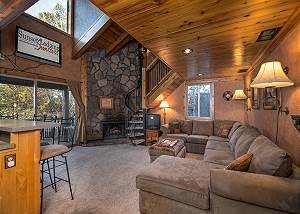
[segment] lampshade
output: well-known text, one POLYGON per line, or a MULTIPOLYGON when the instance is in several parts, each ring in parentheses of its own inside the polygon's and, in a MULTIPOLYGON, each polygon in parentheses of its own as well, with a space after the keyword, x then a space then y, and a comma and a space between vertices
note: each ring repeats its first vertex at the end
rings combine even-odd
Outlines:
POLYGON ((162 100, 162 101, 159 107, 162 108, 169 108, 170 107, 167 101, 166 100, 162 100))
POLYGON ((232 99, 235 100, 243 100, 247 99, 247 97, 242 89, 238 89, 237 91, 236 89, 232 99))
POLYGON ((294 84, 286 75, 283 70, 280 62, 279 61, 275 61, 273 62, 269 62, 262 64, 260 69, 259 72, 250 86, 256 88, 276 87, 285 87, 294 85, 294 84))

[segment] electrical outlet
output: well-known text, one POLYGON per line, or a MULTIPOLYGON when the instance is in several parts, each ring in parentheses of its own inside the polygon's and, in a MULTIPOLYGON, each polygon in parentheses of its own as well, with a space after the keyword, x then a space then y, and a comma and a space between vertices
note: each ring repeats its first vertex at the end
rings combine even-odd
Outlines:
POLYGON ((4 56, 0 51, 0 60, 4 60, 5 57, 4 56))
POLYGON ((7 155, 3 158, 5 158, 5 169, 11 168, 16 166, 16 154, 9 154, 11 155, 7 155))

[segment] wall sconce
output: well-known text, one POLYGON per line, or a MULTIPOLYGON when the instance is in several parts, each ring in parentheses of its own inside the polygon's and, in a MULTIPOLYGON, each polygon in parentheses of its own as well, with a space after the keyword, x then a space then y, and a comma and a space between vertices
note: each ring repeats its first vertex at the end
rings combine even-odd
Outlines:
MULTIPOLYGON (((288 72, 288 68, 286 66, 284 71, 283 69, 280 62, 278 61, 274 61, 272 62, 267 62, 262 64, 258 73, 254 80, 250 85, 251 87, 256 88, 277 88, 288 87, 294 85, 294 83, 287 77, 286 73, 288 72)), ((278 127, 279 121, 279 114, 280 112, 284 112, 285 114, 289 114, 289 112, 288 107, 283 108, 279 99, 277 101, 279 105, 279 107, 277 117, 276 139, 276 144, 277 142, 279 125, 278 127)))
POLYGON ((243 101, 246 106, 246 111, 250 111, 252 109, 250 108, 249 108, 247 103, 248 97, 244 92, 244 90, 242 89, 237 89, 237 91, 236 89, 232 98, 232 100, 239 100, 243 101))

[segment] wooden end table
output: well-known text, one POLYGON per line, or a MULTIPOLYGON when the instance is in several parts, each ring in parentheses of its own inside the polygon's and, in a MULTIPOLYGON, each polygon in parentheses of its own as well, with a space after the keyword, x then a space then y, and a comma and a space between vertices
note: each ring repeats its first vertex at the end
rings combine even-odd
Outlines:
POLYGON ((152 142, 154 141, 158 142, 160 135, 160 130, 152 130, 146 129, 146 139, 145 144, 146 146, 151 145, 152 142))

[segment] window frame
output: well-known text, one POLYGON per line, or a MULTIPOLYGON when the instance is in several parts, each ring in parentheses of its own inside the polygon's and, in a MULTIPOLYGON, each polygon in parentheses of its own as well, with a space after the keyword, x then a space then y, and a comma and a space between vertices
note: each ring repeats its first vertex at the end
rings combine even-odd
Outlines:
MULTIPOLYGON (((47 25, 56 30, 65 34, 69 36, 72 36, 73 28, 73 0, 66 0, 67 2, 67 9, 66 7, 67 13, 67 31, 61 30, 63 29, 58 28, 55 26, 50 24, 31 14, 24 11, 24 15, 25 14, 31 17, 32 17, 42 23, 47 25)), ((34 5, 33 3, 32 7, 34 5)), ((37 3, 36 1, 35 3, 37 3)))
POLYGON ((185 110, 184 108, 185 113, 185 117, 186 119, 197 120, 213 120, 214 118, 214 83, 211 81, 197 81, 195 82, 185 82, 185 98, 184 96, 185 102, 185 110), (188 113, 188 86, 195 85, 199 85, 202 84, 210 84, 211 93, 210 100, 210 117, 193 116, 189 116, 188 113))

